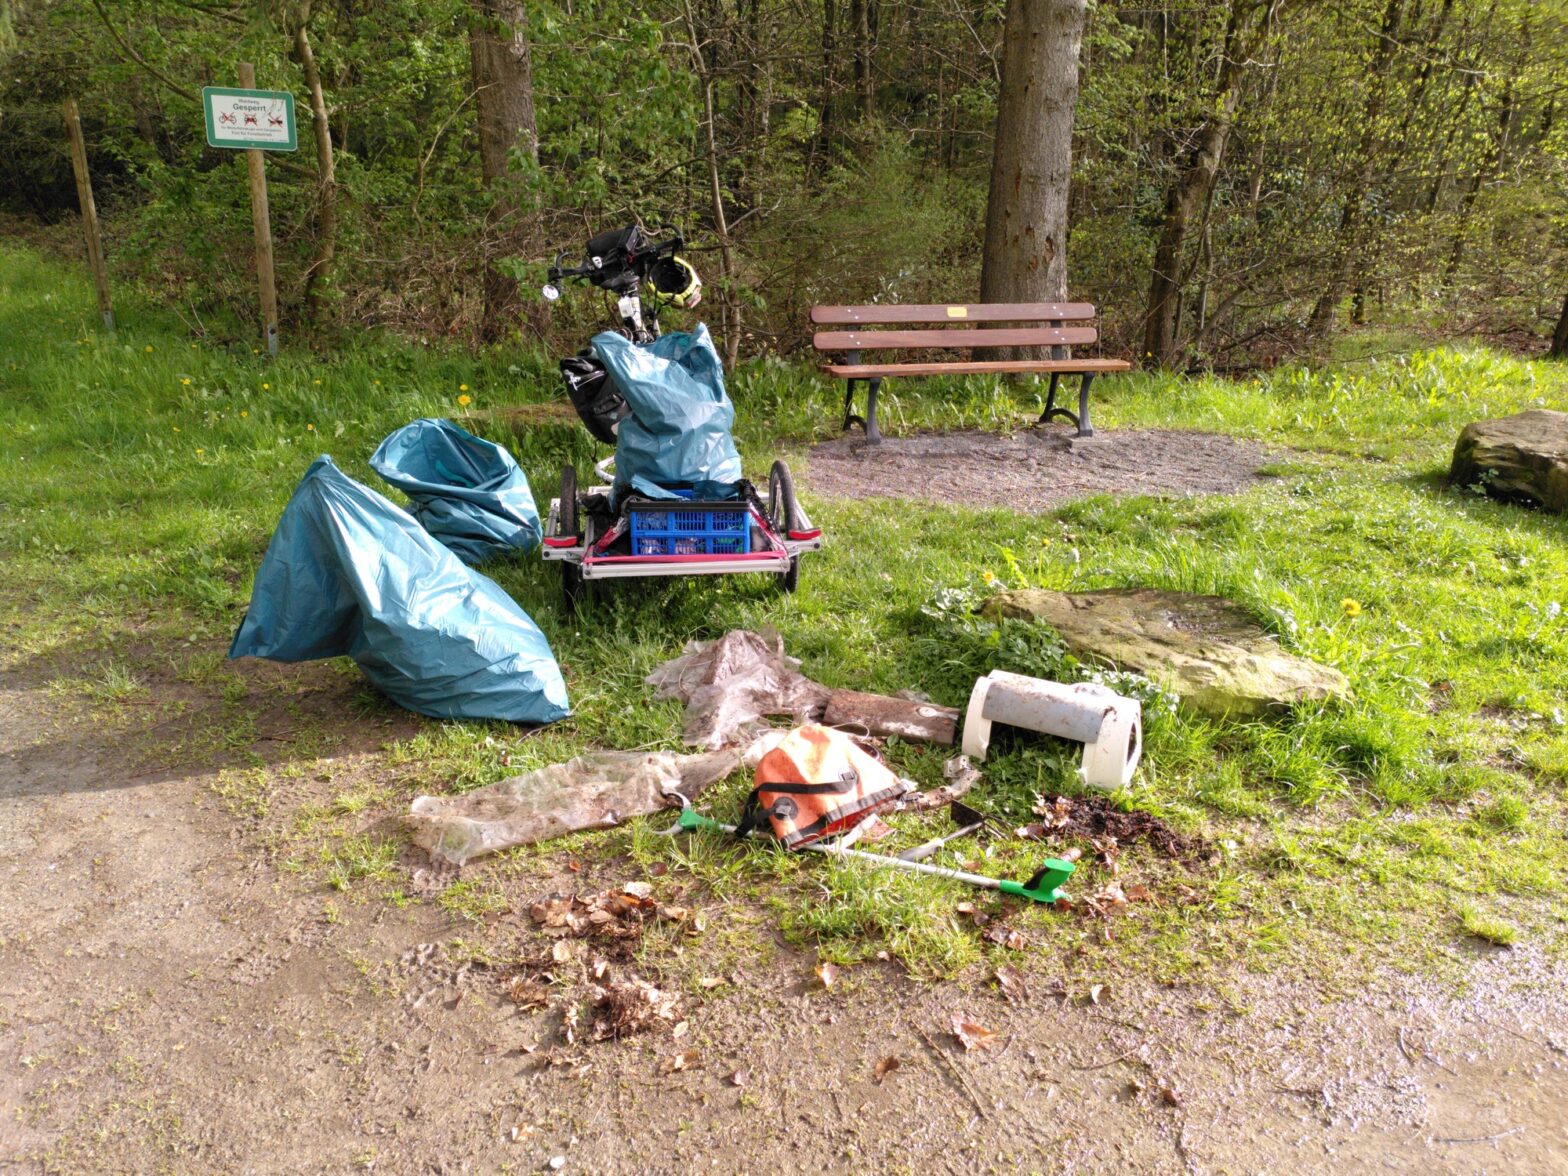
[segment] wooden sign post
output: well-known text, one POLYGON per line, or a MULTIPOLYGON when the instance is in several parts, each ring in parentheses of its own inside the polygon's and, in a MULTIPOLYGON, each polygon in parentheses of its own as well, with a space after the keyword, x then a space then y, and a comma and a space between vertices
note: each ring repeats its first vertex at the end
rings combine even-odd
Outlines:
POLYGON ((78 106, 74 98, 66 98, 63 104, 64 116, 69 136, 74 174, 83 223, 88 259, 96 288, 98 302, 103 324, 108 330, 113 331, 115 326, 97 214, 87 163, 84 138, 81 127, 78 106))
POLYGON ((254 64, 245 61, 239 65, 240 90, 209 86, 202 90, 208 145, 221 148, 240 149, 246 151, 264 335, 269 355, 276 356, 279 344, 277 299, 264 159, 264 150, 294 151, 298 145, 292 93, 256 90, 254 64))

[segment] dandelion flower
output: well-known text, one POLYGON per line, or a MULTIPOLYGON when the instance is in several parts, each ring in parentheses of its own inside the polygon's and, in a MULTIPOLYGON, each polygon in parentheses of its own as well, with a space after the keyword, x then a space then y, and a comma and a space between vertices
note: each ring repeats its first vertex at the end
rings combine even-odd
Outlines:
POLYGON ((264 381, 261 386, 263 390, 270 390, 270 383, 264 381))
POLYGON ((191 379, 187 377, 181 379, 182 386, 189 386, 191 383, 191 379))
POLYGON ((471 397, 466 394, 462 394, 457 399, 457 403, 461 406, 468 406, 471 402, 471 397))
POLYGON ((145 353, 152 353, 154 349, 151 345, 147 345, 143 348, 145 353))
POLYGON ((241 410, 240 417, 243 419, 248 417, 248 411, 241 410))
POLYGON ((460 383, 459 388, 459 392, 466 392, 469 390, 469 386, 465 383, 460 383))
POLYGON ((307 423, 306 427, 307 431, 314 431, 315 427, 313 423, 307 423))
POLYGON ((1361 613, 1362 607, 1360 603, 1354 599, 1348 597, 1342 599, 1340 603, 1342 610, 1347 617, 1356 617, 1361 613))
POLYGON ((204 448, 199 447, 195 451, 198 456, 202 456, 205 452, 204 448))
POLYGON ((378 378, 373 380, 373 384, 380 386, 381 382, 378 378))
POLYGON ((987 585, 991 585, 995 583, 997 578, 994 573, 989 570, 982 571, 982 578, 987 585))
POLYGON ((318 378, 313 380, 313 384, 320 385, 322 381, 318 378))
POLYGON ((199 345, 194 342, 190 344, 191 349, 198 349, 199 345))
POLYGON ((177 433, 182 432, 178 426, 173 426, 173 432, 177 433))

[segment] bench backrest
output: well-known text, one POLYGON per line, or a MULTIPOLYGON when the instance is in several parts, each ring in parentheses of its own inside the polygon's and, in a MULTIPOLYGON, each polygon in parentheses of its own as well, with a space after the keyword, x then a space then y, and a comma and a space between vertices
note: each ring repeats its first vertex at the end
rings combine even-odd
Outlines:
POLYGON ((818 306, 810 310, 813 324, 849 326, 854 329, 816 332, 812 338, 815 350, 837 352, 888 349, 1000 347, 1061 347, 1094 343, 1099 335, 1092 325, 1064 326, 1068 323, 1092 323, 1097 313, 1093 305, 1084 303, 971 304, 818 306), (1041 324, 1036 326, 1012 326, 998 329, 970 327, 977 323, 1041 324), (898 324, 900 329, 885 329, 888 324, 898 324))

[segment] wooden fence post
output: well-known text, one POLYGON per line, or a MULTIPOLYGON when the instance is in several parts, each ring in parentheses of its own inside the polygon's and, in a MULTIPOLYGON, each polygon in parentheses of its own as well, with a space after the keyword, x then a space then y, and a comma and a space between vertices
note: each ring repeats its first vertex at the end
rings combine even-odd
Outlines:
MULTIPOLYGON (((275 357, 279 347, 277 297, 274 272, 269 208, 265 173, 264 152, 258 149, 246 149, 246 153, 251 200, 264 335, 269 355, 275 357)), ((245 89, 256 89, 254 63, 243 62, 239 64, 239 85, 245 89)))
POLYGON ((98 303, 103 323, 108 330, 114 331, 115 325, 96 209, 87 162, 84 139, 76 99, 68 97, 63 102, 64 116, 69 136, 72 161, 83 224, 89 263, 95 283, 98 303))

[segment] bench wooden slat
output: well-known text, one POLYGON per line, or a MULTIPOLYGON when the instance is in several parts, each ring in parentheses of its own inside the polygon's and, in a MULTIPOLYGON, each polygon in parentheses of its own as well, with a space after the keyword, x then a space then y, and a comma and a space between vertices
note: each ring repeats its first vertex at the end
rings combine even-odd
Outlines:
POLYGON ((847 364, 822 364, 821 371, 839 378, 862 379, 875 377, 959 374, 1082 372, 1104 373, 1128 371, 1133 366, 1125 360, 1088 358, 1084 359, 1021 361, 969 361, 937 363, 847 364))
POLYGON ((813 339, 814 349, 821 351, 842 351, 888 349, 992 347, 1001 346, 1067 346, 1094 343, 1099 336, 1095 329, 1086 327, 1068 328, 963 329, 817 332, 813 339))
POLYGON ((995 304, 877 304, 850 306, 815 306, 810 315, 813 324, 882 324, 893 323, 1074 321, 1093 320, 1097 312, 1091 303, 999 303, 995 304))

